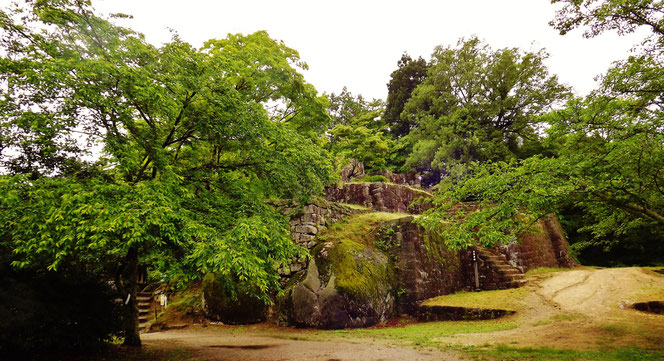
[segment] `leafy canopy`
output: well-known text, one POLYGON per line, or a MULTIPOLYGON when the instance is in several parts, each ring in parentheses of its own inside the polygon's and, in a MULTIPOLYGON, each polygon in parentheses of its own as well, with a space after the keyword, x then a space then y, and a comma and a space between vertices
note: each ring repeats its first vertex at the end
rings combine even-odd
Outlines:
POLYGON ((444 170, 457 176, 464 173, 466 164, 477 161, 481 162, 516 159, 526 154, 537 144, 537 125, 536 116, 545 112, 554 104, 568 95, 567 87, 559 84, 556 76, 550 75, 543 62, 547 55, 542 51, 536 53, 524 52, 517 49, 502 49, 495 51, 475 38, 460 40, 456 48, 439 46, 434 50, 427 77, 417 87, 405 106, 402 118, 410 119, 415 127, 408 137, 414 148, 406 163, 412 167, 444 170))
POLYGON ((130 250, 138 250, 140 257, 174 274, 195 276, 202 271, 215 271, 240 288, 266 300, 271 292, 279 287, 276 266, 300 251, 288 240, 288 223, 265 202, 273 198, 307 199, 321 191, 333 175, 328 154, 320 145, 319 134, 327 125, 326 103, 296 70, 305 67, 296 52, 262 32, 209 41, 199 50, 176 37, 159 48, 146 43, 143 36, 94 14, 88 1, 30 1, 27 8, 4 9, 0 14, 1 45, 0 72, 0 165, 9 173, 1 178, 0 235, 14 249, 16 267, 40 262, 53 269, 68 261, 96 264, 96 259, 119 265, 130 250))
MULTIPOLYGON (((550 155, 539 155, 518 161, 485 163, 474 165, 471 173, 437 194, 435 202, 441 207, 422 216, 422 222, 432 227, 439 227, 441 221, 457 221, 446 228, 452 242, 461 248, 478 241, 486 245, 513 240, 517 234, 529 228, 531 222, 549 213, 575 208, 585 215, 581 231, 590 233, 594 242, 601 244, 605 239, 630 238, 635 234, 661 235, 664 230, 664 176, 662 172, 664 161, 664 128, 662 112, 662 78, 661 46, 656 46, 616 64, 602 78, 602 86, 584 99, 572 99, 561 109, 553 111, 538 119, 549 124, 543 143, 550 155), (457 202, 471 198, 476 199, 480 207, 459 211, 457 202)), ((650 16, 660 16, 663 7, 659 2, 571 1, 558 13, 554 25, 565 31, 586 24, 591 25, 590 36, 612 27, 631 31, 643 24, 652 28, 654 44, 661 44, 661 34, 649 24, 625 14, 636 6, 650 16), (577 19, 563 24, 561 19, 568 19, 574 13, 577 19), (595 10, 588 10, 592 4, 595 10)))

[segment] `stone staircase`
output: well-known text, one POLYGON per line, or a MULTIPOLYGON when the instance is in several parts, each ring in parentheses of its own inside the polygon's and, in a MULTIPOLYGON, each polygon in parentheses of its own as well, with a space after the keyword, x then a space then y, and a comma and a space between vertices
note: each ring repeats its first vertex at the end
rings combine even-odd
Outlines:
POLYGON ((525 276, 520 270, 508 263, 504 255, 496 251, 487 248, 475 247, 480 259, 484 261, 486 266, 497 275, 490 286, 484 284, 481 288, 485 289, 489 286, 489 289, 498 289, 517 288, 522 286, 526 283, 525 276))
POLYGON ((152 292, 138 292, 137 296, 139 315, 139 331, 143 332, 148 330, 151 323, 149 322, 150 316, 152 296, 152 292))

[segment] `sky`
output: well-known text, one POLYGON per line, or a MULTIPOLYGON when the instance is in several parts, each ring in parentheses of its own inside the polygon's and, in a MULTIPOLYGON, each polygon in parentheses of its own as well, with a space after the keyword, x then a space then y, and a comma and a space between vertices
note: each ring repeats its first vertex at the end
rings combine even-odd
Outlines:
POLYGON ((306 80, 315 86, 320 93, 339 93, 345 85, 354 94, 361 94, 366 98, 386 99, 390 73, 395 70, 402 53, 407 52, 414 58, 421 56, 428 61, 435 45, 454 46, 463 37, 477 36, 495 49, 517 47, 527 51, 535 51, 544 48, 550 55, 545 64, 562 82, 572 86, 578 95, 584 95, 596 87, 594 77, 605 72, 613 61, 626 58, 632 46, 640 42, 638 34, 625 37, 610 33, 591 39, 584 39, 579 29, 562 36, 547 23, 553 18, 557 5, 552 5, 549 0, 415 0, 404 1, 342 0, 329 1, 307 0, 215 0, 93 0, 93 6, 103 13, 122 13, 133 15, 132 19, 119 23, 145 34, 147 40, 157 46, 171 39, 170 29, 175 30, 182 39, 196 46, 211 38, 225 38, 230 32, 247 34, 265 29, 273 39, 282 40, 288 46, 298 51, 301 59, 308 64, 309 70, 303 72, 306 80))

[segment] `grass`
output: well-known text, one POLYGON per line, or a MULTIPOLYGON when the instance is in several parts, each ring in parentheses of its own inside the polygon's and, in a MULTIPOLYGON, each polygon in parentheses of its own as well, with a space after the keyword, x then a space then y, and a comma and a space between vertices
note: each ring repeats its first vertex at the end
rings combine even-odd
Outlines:
POLYGON ((424 301, 422 305, 429 306, 448 306, 473 308, 500 309, 516 311, 521 308, 520 302, 528 293, 527 289, 519 288, 499 290, 476 292, 459 292, 454 294, 441 296, 424 301))
POLYGON ((329 331, 331 335, 347 338, 364 338, 385 339, 412 345, 434 347, 440 348, 449 346, 438 339, 442 337, 447 337, 459 334, 472 333, 482 333, 507 330, 517 327, 516 321, 494 320, 485 320, 483 321, 451 321, 408 324, 402 327, 393 327, 366 329, 361 329, 329 331))
POLYGON ((532 325, 539 326, 546 325, 559 322, 566 322, 573 321, 587 317, 578 313, 561 313, 553 315, 546 319, 537 321, 532 325))
POLYGON ((488 359, 511 360, 531 360, 535 361, 556 360, 594 360, 623 361, 641 360, 645 361, 654 360, 662 360, 664 357, 662 350, 648 350, 636 347, 630 347, 610 349, 602 349, 578 351, 572 350, 557 349, 546 347, 540 347, 536 348, 528 347, 523 348, 504 345, 499 345, 495 347, 467 347, 463 349, 468 354, 481 359, 488 359))
POLYGON ((320 233, 317 237, 318 240, 335 242, 343 240, 349 240, 367 245, 373 245, 373 235, 377 227, 383 222, 410 216, 409 214, 399 213, 375 212, 356 215, 345 218, 334 224, 326 230, 320 233))
POLYGON ((345 203, 341 203, 341 205, 342 205, 349 208, 359 210, 370 210, 371 208, 360 205, 354 204, 345 203))
POLYGON ((568 271, 573 270, 572 268, 544 267, 539 267, 537 268, 531 269, 526 272, 526 273, 530 275, 537 274, 544 274, 553 273, 564 272, 568 271))

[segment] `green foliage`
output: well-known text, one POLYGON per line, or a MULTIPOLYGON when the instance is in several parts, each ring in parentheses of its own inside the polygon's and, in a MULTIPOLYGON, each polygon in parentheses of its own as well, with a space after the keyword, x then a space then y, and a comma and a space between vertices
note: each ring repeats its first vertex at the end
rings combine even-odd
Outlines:
MULTIPOLYGON (((664 194, 661 189, 664 180, 661 170, 664 163, 664 136, 660 101, 664 76, 660 60, 661 48, 654 47, 647 52, 617 63, 602 79, 602 87, 584 99, 572 99, 562 108, 542 116, 537 120, 546 122, 549 126, 542 144, 548 150, 544 155, 532 157, 519 161, 473 164, 470 168, 471 172, 460 181, 448 180, 434 201, 440 207, 430 211, 421 218, 422 223, 436 228, 441 220, 454 221, 448 231, 448 237, 454 245, 461 248, 477 242, 486 245, 514 240, 518 234, 528 230, 534 221, 549 213, 557 213, 572 210, 584 216, 576 219, 576 233, 586 233, 581 246, 605 246, 612 241, 635 239, 642 235, 660 235, 664 229, 664 194), (464 209, 456 204, 469 199, 477 200, 476 205, 464 209)), ((628 17, 621 22, 627 28, 635 25, 628 17)), ((623 17, 619 10, 613 9, 614 20, 623 17)), ((596 2, 570 2, 572 7, 596 2)), ((653 36, 662 35, 653 29, 653 36)), ((603 4, 616 4, 610 1, 603 4)))
POLYGON ((351 162, 358 161, 369 169, 378 170, 384 168, 392 145, 391 141, 384 135, 385 125, 381 118, 385 105, 379 100, 374 100, 370 102, 365 101, 361 95, 354 97, 345 87, 340 95, 330 94, 330 110, 333 126, 329 131, 330 137, 329 150, 337 159, 337 168, 342 169, 351 162))
POLYGON ((395 233, 394 228, 389 225, 381 225, 377 230, 375 236, 374 243, 377 248, 381 251, 387 254, 391 257, 393 256, 391 251, 394 246, 400 247, 400 243, 392 238, 395 233))
MULTIPOLYGON (((552 0, 552 3, 560 3, 564 6, 558 10, 555 18, 549 23, 563 35, 578 27, 586 27, 584 37, 594 37, 608 30, 617 30, 620 35, 634 32, 638 28, 642 26, 646 27, 657 37, 664 35, 664 20, 661 16, 661 10, 664 4, 661 0, 552 0)), ((661 39, 652 38, 661 47, 661 39)))
POLYGON ((415 126, 408 136, 408 140, 414 147, 406 163, 410 167, 445 170, 455 177, 465 173, 468 164, 475 161, 508 160, 525 156, 530 151, 537 150, 537 123, 534 117, 548 110, 557 102, 567 97, 568 89, 557 82, 556 76, 550 76, 543 62, 547 55, 544 51, 533 53, 508 48, 495 51, 483 44, 475 37, 468 40, 460 40, 457 48, 439 46, 434 51, 426 79, 416 88, 407 103, 401 116, 411 121, 415 126))
POLYGON ((73 267, 55 272, 45 272, 35 269, 12 270, 5 255, 9 255, 9 250, 2 249, 3 256, 0 256, 0 354, 11 359, 15 356, 30 354, 37 352, 70 351, 80 351, 97 348, 104 341, 108 341, 112 335, 118 334, 121 326, 119 320, 120 306, 112 301, 117 296, 106 283, 101 282, 100 275, 80 267, 73 267))
POLYGON ((388 89, 388 95, 385 110, 384 121, 388 125, 390 134, 394 138, 398 139, 404 137, 412 130, 415 125, 411 119, 401 116, 407 102, 410 98, 414 89, 423 82, 427 75, 428 64, 421 57, 414 61, 406 52, 397 63, 398 68, 390 74, 390 80, 387 85, 388 89))
POLYGON ((385 183, 389 182, 389 179, 382 175, 367 175, 365 176, 360 178, 354 181, 361 182, 385 182, 385 183))
POLYGON ((209 41, 199 50, 175 36, 159 48, 146 43, 143 36, 94 14, 88 1, 62 1, 55 2, 37 1, 0 12, 0 84, 0 165, 10 173, 0 177, 0 239, 12 250, 14 267, 34 266, 55 269, 71 263, 96 265, 119 275, 115 285, 132 293, 132 269, 141 261, 183 281, 200 276, 202 272, 213 271, 239 285, 235 291, 251 293, 266 301, 279 288, 277 266, 302 252, 288 238, 288 222, 265 201, 277 197, 307 201, 333 179, 332 162, 319 134, 328 127, 327 100, 306 83, 297 69, 307 69, 296 52, 262 32, 209 41))

